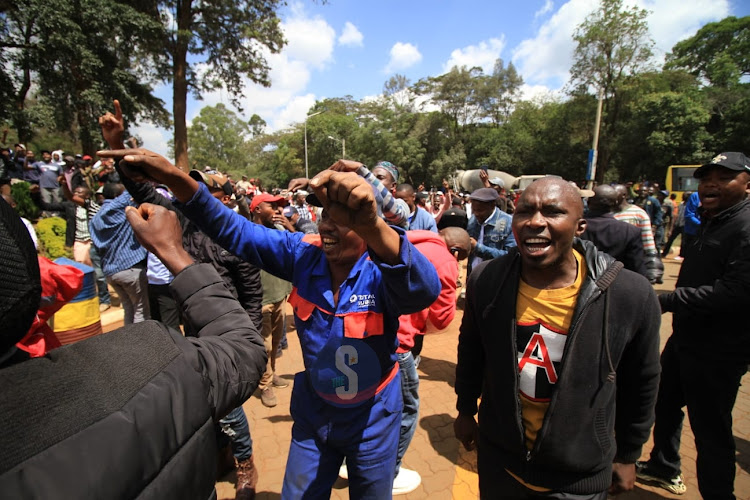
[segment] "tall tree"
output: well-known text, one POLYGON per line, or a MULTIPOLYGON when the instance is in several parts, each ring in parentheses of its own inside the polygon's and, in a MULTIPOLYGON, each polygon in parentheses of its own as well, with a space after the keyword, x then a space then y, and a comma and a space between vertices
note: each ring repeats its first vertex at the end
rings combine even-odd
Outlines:
POLYGON ((268 64, 264 56, 265 52, 278 53, 285 43, 276 10, 285 4, 284 0, 157 0, 159 18, 164 24, 164 39, 154 45, 155 66, 161 78, 173 84, 174 145, 176 165, 183 169, 188 168, 186 113, 187 95, 190 90, 197 98, 204 92, 223 87, 228 91, 234 105, 241 109, 239 101, 243 94, 244 78, 264 86, 270 85, 268 64), (192 56, 189 63, 188 54, 192 56))
POLYGON ((190 144, 189 150, 191 162, 194 168, 202 168, 207 165, 223 172, 238 173, 246 171, 247 167, 244 144, 251 131, 250 123, 242 121, 239 116, 222 104, 202 108, 198 116, 193 120, 188 132, 188 137, 190 144))
POLYGON ((506 68, 502 59, 498 58, 495 62, 492 74, 483 77, 479 85, 479 104, 482 110, 482 116, 489 119, 497 126, 508 119, 519 96, 523 80, 511 61, 506 68))
POLYGON ((383 90, 383 96, 388 100, 393 103, 395 107, 410 111, 414 111, 413 107, 414 95, 410 88, 410 80, 403 75, 397 74, 388 79, 384 85, 383 90))
POLYGON ((616 136, 618 122, 623 104, 620 92, 622 86, 629 77, 649 68, 653 44, 646 21, 647 10, 634 7, 626 9, 623 4, 623 0, 601 0, 599 8, 587 16, 584 22, 577 27, 573 37, 576 43, 569 87, 572 94, 577 94, 601 91, 604 97, 602 126, 599 145, 597 180, 602 181, 609 164, 612 146, 611 141, 616 136))
POLYGON ((14 110, 12 118, 20 140, 27 142, 31 139, 33 130, 44 128, 71 132, 75 130, 85 152, 91 153, 101 145, 96 139, 99 135, 96 118, 111 106, 112 99, 116 97, 121 100, 126 119, 131 123, 141 116, 162 125, 168 125, 168 115, 161 100, 153 97, 151 83, 146 74, 138 74, 133 67, 137 45, 161 26, 127 3, 104 0, 30 0, 13 3, 1 13, 0 48, 9 65, 0 71, 5 71, 13 93, 14 110), (107 29, 91 29, 104 25, 107 29))
POLYGON ((737 84, 743 76, 750 75, 750 15, 742 18, 728 17, 719 22, 709 23, 704 26, 693 36, 676 44, 667 58, 665 69, 685 69, 695 76, 706 79, 712 86, 725 87, 737 84))
POLYGON ((431 101, 439 106, 442 112, 452 118, 454 134, 459 134, 461 127, 476 122, 480 113, 480 84, 483 73, 480 67, 453 67, 450 71, 437 77, 432 77, 421 80, 414 86, 417 93, 429 97, 431 101))

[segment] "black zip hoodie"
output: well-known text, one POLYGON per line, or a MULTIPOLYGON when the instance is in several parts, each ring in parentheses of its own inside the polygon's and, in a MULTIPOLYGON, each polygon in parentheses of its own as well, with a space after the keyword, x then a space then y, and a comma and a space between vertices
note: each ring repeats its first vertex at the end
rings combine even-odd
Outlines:
POLYGON ((526 449, 519 398, 515 313, 521 262, 516 247, 507 255, 484 263, 472 273, 467 288, 466 307, 460 331, 456 377, 457 409, 462 414, 474 415, 477 411, 477 398, 482 398, 479 410, 480 446, 486 446, 482 453, 496 453, 498 462, 530 484, 576 494, 589 494, 604 491, 611 484, 611 465, 613 461, 632 463, 640 457, 642 445, 648 439, 653 419, 660 372, 659 353, 660 310, 654 291, 644 277, 622 268, 612 257, 598 251, 592 243, 576 239, 573 247, 586 257, 587 275, 579 294, 562 361, 562 366, 552 399, 532 451, 526 449))

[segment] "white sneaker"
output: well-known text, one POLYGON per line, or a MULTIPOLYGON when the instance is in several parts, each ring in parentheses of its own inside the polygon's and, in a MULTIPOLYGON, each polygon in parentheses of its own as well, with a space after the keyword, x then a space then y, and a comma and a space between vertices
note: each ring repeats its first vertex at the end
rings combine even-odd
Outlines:
POLYGON ((344 463, 344 464, 340 466, 339 472, 339 476, 340 478, 348 480, 349 476, 348 475, 348 471, 346 463, 344 463))
POLYGON ((416 471, 400 467, 399 472, 393 483, 392 495, 408 494, 418 488, 421 483, 421 475, 416 471))

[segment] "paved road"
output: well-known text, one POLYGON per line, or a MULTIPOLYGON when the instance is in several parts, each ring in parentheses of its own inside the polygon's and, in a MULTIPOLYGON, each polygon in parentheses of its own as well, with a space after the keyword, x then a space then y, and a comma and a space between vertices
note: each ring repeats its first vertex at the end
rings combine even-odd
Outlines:
MULTIPOLYGON (((419 369, 420 379, 421 410, 418 428, 404 460, 404 465, 419 472, 423 479, 422 485, 412 493, 398 497, 407 500, 478 499, 478 484, 476 472, 476 452, 466 452, 453 437, 452 423, 457 413, 455 409, 454 380, 458 329, 462 315, 460 309, 453 323, 445 332, 427 336, 419 369)), ((259 469, 258 500, 279 499, 292 425, 288 410, 291 384, 289 388, 277 389, 278 406, 270 408, 263 407, 257 394, 243 405, 250 422, 255 460, 259 469)), ((738 463, 735 492, 738 499, 750 499, 750 374, 744 378, 733 414, 738 463)), ((619 497, 624 500, 641 499, 680 498, 688 500, 699 499, 695 474, 695 447, 689 424, 686 418, 682 444, 683 470, 689 491, 680 497, 660 489, 638 484, 633 492, 619 497)), ((302 362, 298 339, 293 329, 289 333, 289 348, 278 361, 278 368, 281 375, 291 382, 294 373, 302 369, 302 362)), ((671 260, 666 262, 665 284, 657 286, 657 290, 672 290, 680 267, 671 260)), ((231 473, 216 485, 220 499, 234 498, 234 477, 231 473)), ((348 499, 347 482, 338 479, 332 495, 333 499, 348 499)), ((671 332, 671 315, 664 315, 661 330, 662 346, 671 332)), ((651 446, 650 441, 643 450, 646 458, 651 446)))

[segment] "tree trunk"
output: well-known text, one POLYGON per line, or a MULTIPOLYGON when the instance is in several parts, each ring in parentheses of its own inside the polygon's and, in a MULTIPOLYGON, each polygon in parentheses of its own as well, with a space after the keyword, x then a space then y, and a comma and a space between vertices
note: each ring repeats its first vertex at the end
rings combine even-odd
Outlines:
POLYGON ((177 167, 184 171, 189 171, 188 147, 186 117, 186 105, 188 85, 187 78, 187 54, 192 15, 191 8, 191 0, 179 0, 177 4, 177 22, 178 28, 175 49, 173 56, 173 107, 174 129, 174 145, 175 163, 177 167))
MULTIPOLYGON (((25 110, 25 101, 31 85, 31 81, 30 56, 27 49, 23 54, 21 65, 22 65, 23 79, 20 87, 15 97, 15 107, 12 118, 14 126, 17 132, 19 143, 26 144, 33 138, 33 132, 25 110)), ((24 34, 24 43, 28 46, 31 42, 31 38, 33 30, 33 20, 26 27, 24 34)))

